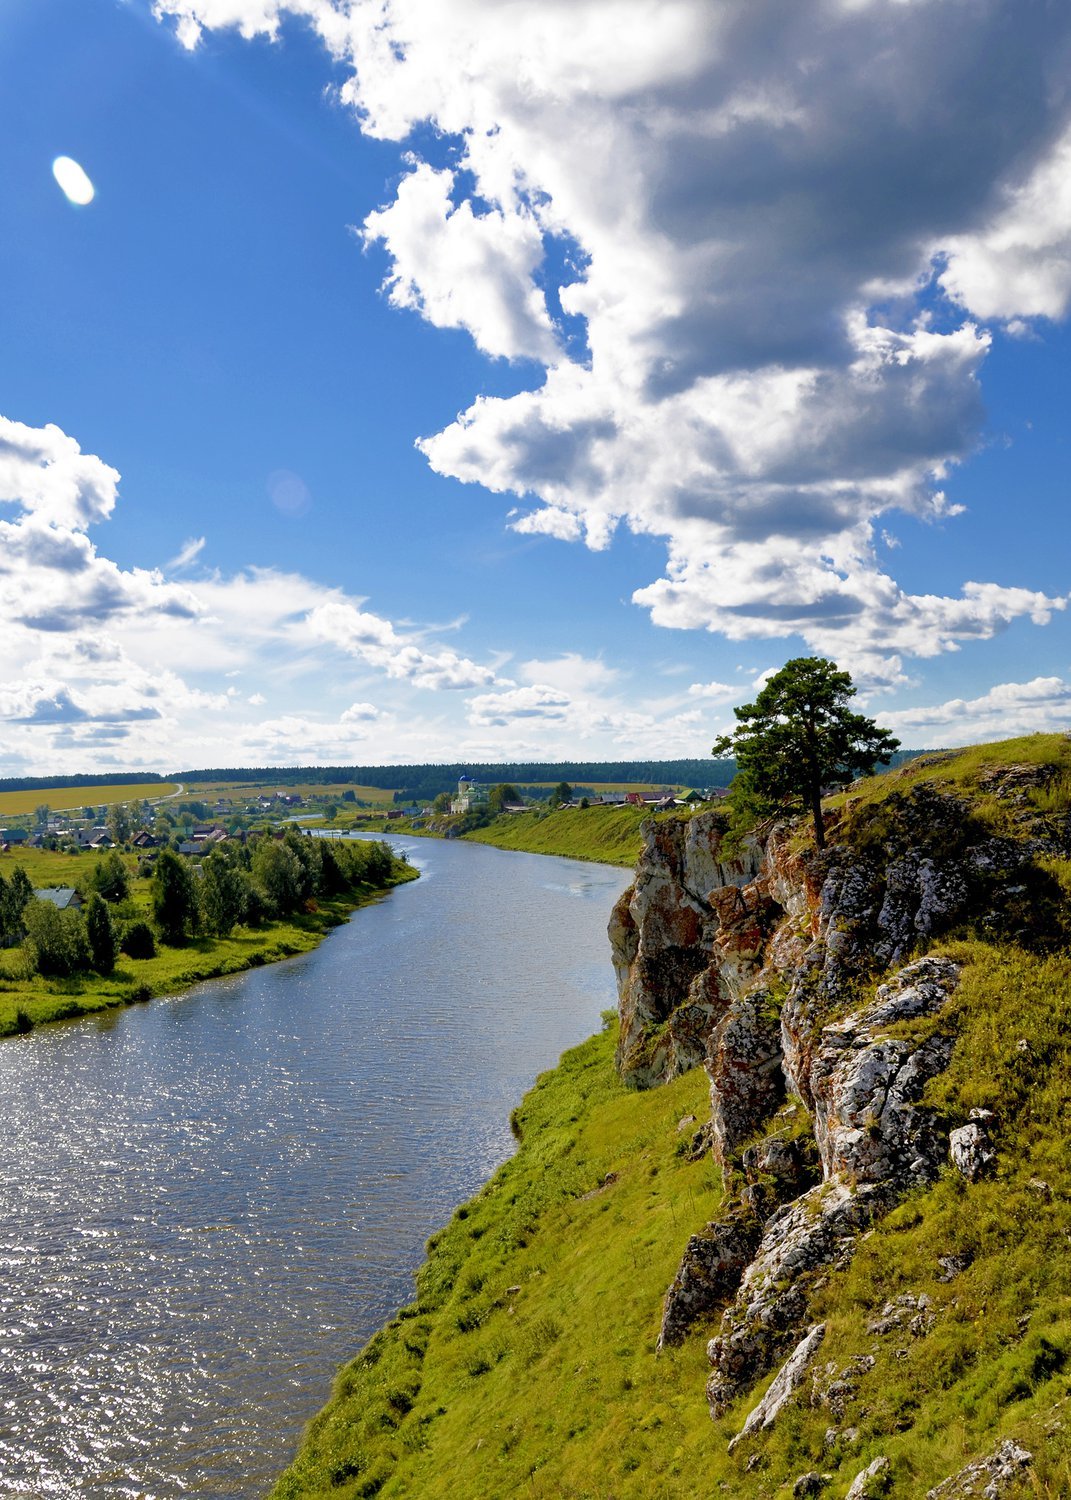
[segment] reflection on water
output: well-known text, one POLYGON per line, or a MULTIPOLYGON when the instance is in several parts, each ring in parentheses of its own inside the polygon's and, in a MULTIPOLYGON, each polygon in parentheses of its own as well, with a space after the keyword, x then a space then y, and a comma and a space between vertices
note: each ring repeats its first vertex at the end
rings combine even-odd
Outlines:
POLYGON ((292 1452, 301 1428, 326 1397, 334 1369, 408 1296, 425 1237, 510 1153, 508 1112, 538 1071, 593 1029, 614 997, 604 930, 610 906, 628 878, 624 871, 464 845, 401 840, 425 875, 366 910, 309 956, 200 987, 184 997, 43 1030, 0 1044, 0 1154, 0 1496, 261 1496, 292 1452))

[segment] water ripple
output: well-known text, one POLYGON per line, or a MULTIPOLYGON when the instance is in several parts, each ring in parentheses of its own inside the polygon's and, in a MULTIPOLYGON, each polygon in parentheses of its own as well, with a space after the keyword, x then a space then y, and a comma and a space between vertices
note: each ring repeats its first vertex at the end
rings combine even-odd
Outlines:
POLYGON ((261 1496, 290 1455, 303 1425, 326 1397, 334 1370, 408 1295, 426 1236, 510 1153, 509 1110, 539 1071, 592 1029, 613 997, 604 928, 611 903, 626 882, 625 872, 472 846, 409 843, 424 878, 358 914, 311 955, 200 987, 184 997, 36 1032, 0 1045, 0 1089, 5 1117, 0 1182, 0 1496, 152 1499, 261 1496))

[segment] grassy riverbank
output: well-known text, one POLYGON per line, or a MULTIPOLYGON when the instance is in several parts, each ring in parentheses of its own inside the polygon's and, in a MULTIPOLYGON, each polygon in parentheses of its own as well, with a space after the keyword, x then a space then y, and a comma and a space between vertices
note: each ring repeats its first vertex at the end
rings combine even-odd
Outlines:
MULTIPOLYGON (((380 898, 386 889, 418 877, 415 869, 399 864, 387 887, 355 886, 335 898, 317 900, 315 909, 251 928, 236 927, 228 937, 191 937, 179 947, 158 945, 155 957, 135 961, 120 953, 114 972, 106 976, 84 971, 63 979, 28 972, 21 950, 10 949, 0 953, 0 1038, 18 1034, 45 1023, 73 1018, 177 992, 203 980, 228 975, 310 951, 352 911, 380 898)), ((36 855, 36 859, 19 857, 34 880, 45 874, 56 880, 71 880, 85 873, 85 857, 36 855)), ((147 894, 135 884, 134 897, 147 908, 147 894)))
POLYGON ((563 808, 548 812, 536 811, 498 817, 491 825, 463 835, 468 841, 488 844, 500 848, 554 855, 621 866, 634 866, 642 848, 641 823, 651 815, 649 809, 626 805, 616 807, 563 808))
MULTIPOLYGON (((634 866, 642 848, 641 823, 652 814, 649 809, 627 805, 615 807, 564 808, 549 811, 539 809, 524 813, 499 816, 486 826, 459 834, 464 841, 481 843, 504 849, 558 856, 624 867, 634 866)), ((362 829, 421 837, 445 837, 456 820, 446 819, 425 821, 415 828, 407 819, 384 825, 381 821, 355 820, 352 826, 362 829)), ((345 827, 340 820, 333 827, 345 827)))
POLYGON ((948 949, 965 967, 957 1008, 960 1033, 953 1065, 932 1089, 935 1105, 1001 1109, 1003 1167, 995 1178, 968 1187, 955 1172, 904 1204, 865 1236, 849 1268, 832 1272, 812 1311, 827 1327, 821 1364, 847 1379, 840 1423, 827 1406, 796 1402, 770 1431, 730 1456, 726 1447, 762 1388, 712 1424, 704 1401, 705 1339, 718 1330, 716 1316, 676 1350, 654 1353, 662 1300, 687 1238, 715 1214, 721 1192, 711 1158, 687 1159, 694 1123, 708 1114, 707 1080, 701 1069, 649 1093, 626 1090, 611 1065, 616 1026, 565 1054, 515 1111, 519 1151, 429 1244, 414 1303, 399 1313, 339 1375, 329 1406, 311 1423, 296 1461, 278 1483, 273 1500, 419 1497, 423 1500, 691 1500, 698 1494, 786 1498, 802 1471, 829 1473, 831 1500, 879 1453, 892 1461, 892 1495, 917 1496, 1007 1436, 1023 1443, 1035 1456, 1031 1475, 1001 1495, 1057 1498, 1071 1493, 1067 1371, 1071 1366, 1071 1178, 1064 1143, 1071 1093, 1071 1044, 1062 1020, 1071 986, 1071 960, 965 941, 948 949), (926 1325, 876 1337, 872 1327, 888 1303, 907 1293, 929 1298, 926 1325), (950 1256, 969 1268, 950 1279, 943 1267, 950 1256))
POLYGON ((418 1277, 418 1300, 390 1323, 338 1377, 333 1401, 311 1426, 298 1460, 276 1488, 277 1500, 316 1496, 354 1497, 378 1494, 489 1500, 493 1496, 612 1493, 590 1487, 595 1475, 645 1474, 642 1494, 660 1494, 653 1476, 683 1476, 708 1437, 709 1424, 701 1398, 703 1359, 698 1345, 653 1359, 661 1301, 691 1221, 701 1223, 715 1211, 721 1190, 710 1158, 689 1162, 682 1153, 696 1126, 676 1127, 683 1116, 703 1114, 707 1104, 707 1080, 696 1072, 661 1090, 639 1095, 623 1087, 612 1066, 613 1032, 605 1032, 565 1054, 557 1068, 543 1075, 514 1114, 520 1150, 429 1244, 429 1258, 418 1277))

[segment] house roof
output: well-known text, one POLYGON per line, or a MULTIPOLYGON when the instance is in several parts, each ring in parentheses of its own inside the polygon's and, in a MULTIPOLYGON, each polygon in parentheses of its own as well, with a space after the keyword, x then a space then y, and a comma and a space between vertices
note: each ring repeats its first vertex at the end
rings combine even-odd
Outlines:
POLYGON ((73 888, 43 888, 34 890, 33 894, 36 899, 47 901, 62 910, 81 900, 78 892, 73 888))

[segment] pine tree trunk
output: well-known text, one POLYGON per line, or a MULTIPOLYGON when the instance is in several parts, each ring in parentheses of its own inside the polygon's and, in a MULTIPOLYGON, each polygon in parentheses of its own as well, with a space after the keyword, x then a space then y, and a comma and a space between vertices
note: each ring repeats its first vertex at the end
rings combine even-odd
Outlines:
POLYGON ((825 838, 821 804, 821 786, 815 782, 811 788, 810 797, 816 848, 821 851, 825 846, 825 838))

